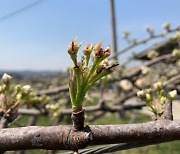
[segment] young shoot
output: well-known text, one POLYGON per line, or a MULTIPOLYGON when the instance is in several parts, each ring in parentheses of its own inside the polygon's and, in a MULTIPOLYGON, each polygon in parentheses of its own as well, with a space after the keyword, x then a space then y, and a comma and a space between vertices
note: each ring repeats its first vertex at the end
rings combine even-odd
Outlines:
POLYGON ((111 50, 109 46, 105 49, 102 48, 102 42, 97 42, 93 47, 93 44, 88 44, 83 50, 84 58, 80 61, 77 60, 77 57, 78 51, 81 45, 77 43, 77 39, 73 39, 69 44, 68 48, 68 52, 73 62, 73 67, 69 69, 70 76, 69 81, 69 89, 72 106, 72 108, 81 108, 83 103, 84 98, 88 90, 98 81, 112 72, 114 67, 115 67, 119 64, 116 63, 110 64, 109 63, 107 59, 110 55, 111 50))

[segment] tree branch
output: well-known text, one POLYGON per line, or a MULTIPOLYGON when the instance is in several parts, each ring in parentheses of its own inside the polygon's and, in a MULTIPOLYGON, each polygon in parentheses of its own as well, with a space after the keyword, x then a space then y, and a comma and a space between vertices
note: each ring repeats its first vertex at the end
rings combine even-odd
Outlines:
POLYGON ((64 85, 57 87, 53 89, 49 89, 41 90, 36 93, 38 95, 54 95, 59 93, 60 92, 64 92, 68 91, 69 87, 68 85, 64 85))
MULTIPOLYGON (((10 150, 16 150, 39 149, 44 149, 57 150, 55 149, 64 150, 70 150, 74 148, 74 146, 80 145, 81 142, 88 140, 87 136, 87 132, 70 132, 74 128, 71 126, 53 126, 47 127, 31 126, 29 127, 16 128, 12 128, 4 129, 0 130, 1 137, 0 138, 0 149, 5 151, 10 150)), ((100 126, 102 125, 91 126, 90 128, 93 134, 93 138, 91 138, 91 145, 113 144, 117 143, 132 142, 155 141, 153 140, 160 141, 165 141, 180 140, 180 121, 162 120, 155 121, 141 124, 132 124, 114 125, 110 125, 100 126)), ((83 147, 78 147, 81 148, 83 147)))
MULTIPOLYGON (((143 39, 139 41, 134 44, 131 44, 118 52, 110 57, 110 59, 112 59, 117 56, 122 54, 131 49, 139 45, 144 44, 151 40, 156 38, 160 38, 165 36, 163 32, 161 33, 150 36, 148 36, 148 37, 143 39)), ((174 29, 172 29, 169 31, 167 32, 170 33, 175 32, 180 30, 180 26, 175 27, 174 29)))

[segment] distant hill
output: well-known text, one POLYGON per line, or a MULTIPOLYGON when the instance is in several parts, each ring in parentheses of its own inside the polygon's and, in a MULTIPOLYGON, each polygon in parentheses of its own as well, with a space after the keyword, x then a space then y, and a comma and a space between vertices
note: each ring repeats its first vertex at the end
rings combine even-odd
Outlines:
POLYGON ((60 71, 52 71, 46 70, 48 71, 44 70, 46 71, 41 71, 25 70, 20 71, 8 70, 0 70, 0 76, 1 76, 5 73, 6 73, 15 77, 16 78, 20 79, 22 78, 41 77, 51 76, 58 75, 63 76, 67 73, 60 71))

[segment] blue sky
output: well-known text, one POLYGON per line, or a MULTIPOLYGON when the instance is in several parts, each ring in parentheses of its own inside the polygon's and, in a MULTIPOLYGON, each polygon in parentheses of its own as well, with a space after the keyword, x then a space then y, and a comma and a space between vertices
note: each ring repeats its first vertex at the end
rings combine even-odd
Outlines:
MULTIPOLYGON (((94 43, 102 39, 104 46, 111 45, 111 37, 110 14, 109 0, 75 0, 77 1, 69 0, 45 0, 37 5, 26 10, 20 13, 5 19, 2 18, 13 12, 37 1, 38 0, 0 0, 0 69, 23 70, 27 69, 38 70, 64 70, 72 64, 67 53, 67 45, 73 38, 77 36, 79 41, 84 43, 84 45, 90 42, 94 43)), ((161 26, 164 22, 169 21, 171 22, 172 26, 176 26, 180 24, 180 0, 115 0, 116 8, 116 12, 118 40, 118 49, 121 49, 127 45, 121 38, 122 31, 125 29, 132 31, 132 36, 141 39, 147 35, 143 28, 146 25, 150 25, 155 28, 157 32, 161 32, 161 26)))

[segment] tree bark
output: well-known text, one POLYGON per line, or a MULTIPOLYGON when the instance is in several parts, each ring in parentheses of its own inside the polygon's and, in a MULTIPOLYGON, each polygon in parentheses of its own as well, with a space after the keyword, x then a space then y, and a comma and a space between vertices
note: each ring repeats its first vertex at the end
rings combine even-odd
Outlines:
POLYGON ((4 117, 2 117, 0 121, 0 129, 5 128, 7 128, 9 123, 9 121, 4 117))
POLYGON ((91 145, 95 145, 110 144, 129 142, 158 141, 165 141, 180 140, 180 121, 162 120, 156 120, 158 121, 147 122, 149 123, 135 124, 111 125, 102 125, 91 126, 90 128, 92 132, 93 136, 89 139, 89 133, 81 131, 77 132, 72 131, 74 127, 70 126, 52 126, 46 127, 32 126, 19 128, 15 128, 1 129, 0 132, 0 150, 3 151, 19 150, 36 149, 60 150, 68 150, 77 149, 77 145, 79 150, 81 147, 81 143, 90 143, 87 140, 91 141, 91 145))

